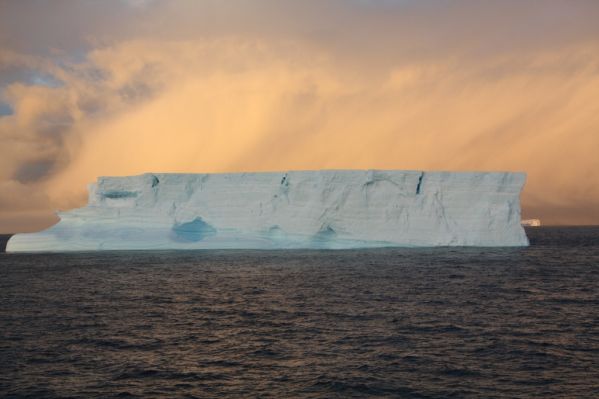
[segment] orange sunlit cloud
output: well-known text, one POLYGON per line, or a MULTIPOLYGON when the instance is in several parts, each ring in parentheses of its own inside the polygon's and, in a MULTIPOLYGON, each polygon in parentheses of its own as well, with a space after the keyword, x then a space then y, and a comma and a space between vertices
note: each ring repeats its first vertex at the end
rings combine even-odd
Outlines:
MULTIPOLYGON (((567 22, 562 36, 548 35, 547 41, 538 38, 533 28, 513 35, 501 24, 514 18, 509 8, 499 8, 502 14, 463 2, 442 15, 430 4, 423 8, 390 2, 333 2, 328 6, 274 5, 269 1, 245 15, 239 11, 253 3, 239 2, 239 8, 184 2, 137 2, 120 5, 139 17, 138 30, 125 29, 106 39, 102 24, 90 27, 92 39, 85 39, 82 59, 72 60, 68 49, 44 52, 6 38, 10 50, 0 50, 0 70, 6 77, 1 99, 12 111, 0 117, 0 233, 36 229, 52 223, 52 210, 84 205, 86 185, 100 175, 123 175, 150 172, 205 172, 337 168, 468 170, 523 170, 530 176, 522 199, 525 216, 542 218, 546 223, 599 223, 599 189, 597 182, 599 133, 599 38, 588 32, 589 24, 567 22), (215 27, 195 13, 207 11, 225 22, 215 27), (208 27, 203 30, 189 24, 184 14, 196 15, 208 27), (475 16, 490 19, 487 24, 458 22, 475 16), (358 20, 357 36, 339 38, 358 20), (281 15, 300 18, 288 27, 281 24, 281 15), (426 33, 415 21, 439 24, 426 33), (146 29, 153 24, 169 34, 159 35, 146 29), (330 21, 315 20, 317 13, 330 13, 330 21), (467 28, 482 30, 475 41, 467 28), (406 23, 396 29, 393 18, 406 23), (159 24, 154 13, 165 15, 159 24), (361 34, 370 26, 371 36, 361 34)), ((592 3, 553 3, 556 13, 565 7, 587 15, 598 10, 592 3)), ((519 21, 539 22, 526 13, 519 21)))

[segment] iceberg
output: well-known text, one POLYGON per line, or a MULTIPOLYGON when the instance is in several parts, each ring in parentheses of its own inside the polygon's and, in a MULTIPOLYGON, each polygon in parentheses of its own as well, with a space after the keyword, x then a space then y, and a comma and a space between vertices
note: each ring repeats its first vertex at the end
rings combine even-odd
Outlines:
POLYGON ((521 221, 521 225, 524 227, 539 227, 541 226, 541 222, 540 219, 526 219, 521 221))
POLYGON ((521 225, 520 194, 526 179, 525 173, 501 172, 436 172, 389 170, 320 170, 256 173, 184 174, 154 173, 122 177, 99 177, 96 183, 89 186, 89 201, 86 207, 58 213, 60 222, 41 232, 14 235, 8 242, 7 252, 188 249, 278 249, 305 248, 332 249, 382 247, 485 246, 493 247, 528 246, 528 240, 521 225))

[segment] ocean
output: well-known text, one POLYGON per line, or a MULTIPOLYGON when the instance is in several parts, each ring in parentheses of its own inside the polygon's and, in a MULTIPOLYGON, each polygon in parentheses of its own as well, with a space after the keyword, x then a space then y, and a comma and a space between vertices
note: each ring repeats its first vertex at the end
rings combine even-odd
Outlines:
POLYGON ((540 228, 527 229, 532 245, 527 248, 498 249, 480 248, 385 249, 318 251, 254 251, 112 252, 59 254, 0 254, 0 396, 15 398, 112 398, 208 398, 212 397, 315 398, 503 398, 508 397, 599 398, 599 228, 540 228))

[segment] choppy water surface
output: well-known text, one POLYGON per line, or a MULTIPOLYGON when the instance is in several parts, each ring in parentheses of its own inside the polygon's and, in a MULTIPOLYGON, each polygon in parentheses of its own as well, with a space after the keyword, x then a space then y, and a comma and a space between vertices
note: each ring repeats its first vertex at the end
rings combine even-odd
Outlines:
POLYGON ((385 397, 428 398, 467 397, 599 397, 599 228, 541 229, 528 230, 534 246, 523 249, 397 249, 337 251, 272 251, 127 252, 33 255, 0 254, 0 396, 17 397, 306 397, 385 397))

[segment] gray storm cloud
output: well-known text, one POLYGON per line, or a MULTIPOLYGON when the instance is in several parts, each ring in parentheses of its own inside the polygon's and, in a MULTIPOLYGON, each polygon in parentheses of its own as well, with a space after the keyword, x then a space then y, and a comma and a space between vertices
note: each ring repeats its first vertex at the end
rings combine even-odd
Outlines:
POLYGON ((526 170, 530 177, 523 198, 524 216, 542 218, 546 223, 599 224, 599 188, 597 184, 599 131, 599 4, 593 1, 501 2, 368 1, 244 1, 208 1, 34 2, 0 2, 0 232, 35 230, 53 223, 53 211, 82 205, 87 184, 100 175, 123 175, 151 171, 196 172, 332 168, 385 168, 463 170, 526 170))

